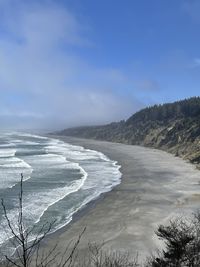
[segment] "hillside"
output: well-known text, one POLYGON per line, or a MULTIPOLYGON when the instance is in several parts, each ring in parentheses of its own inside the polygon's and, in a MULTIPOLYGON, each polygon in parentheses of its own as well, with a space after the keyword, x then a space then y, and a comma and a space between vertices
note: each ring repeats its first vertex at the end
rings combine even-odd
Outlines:
POLYGON ((127 120, 113 123, 101 126, 79 127, 66 129, 55 134, 66 135, 70 136, 118 142, 135 145, 141 145, 161 149, 172 153, 185 159, 186 159, 195 164, 200 168, 200 97, 194 97, 189 99, 161 105, 157 105, 146 108, 134 114, 127 120))

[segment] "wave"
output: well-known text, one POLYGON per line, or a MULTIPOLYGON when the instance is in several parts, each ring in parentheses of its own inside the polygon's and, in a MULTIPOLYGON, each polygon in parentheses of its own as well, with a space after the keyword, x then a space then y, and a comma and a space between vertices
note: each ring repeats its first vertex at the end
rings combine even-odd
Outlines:
POLYGON ((79 146, 70 145, 65 143, 61 141, 57 141, 53 139, 52 139, 50 143, 46 146, 46 152, 49 153, 61 154, 66 156, 66 157, 76 161, 79 160, 89 160, 94 159, 98 160, 100 157, 100 159, 109 161, 109 159, 104 155, 100 152, 94 151, 95 150, 84 149, 83 147, 79 146))
POLYGON ((0 160, 0 168, 24 168, 24 169, 28 168, 28 169, 30 168, 31 170, 31 166, 28 163, 23 160, 16 157, 12 157, 14 158, 9 158, 8 160, 4 160, 3 164, 0 160))
MULTIPOLYGON (((16 132, 15 134, 18 136, 25 137, 29 137, 39 139, 46 140, 50 139, 47 137, 43 137, 45 136, 38 135, 27 133, 16 132)), ((12 133, 11 135, 13 135, 12 133)))
MULTIPOLYGON (((34 193, 25 197, 24 198, 23 212, 24 220, 33 222, 34 220, 34 224, 37 224, 46 211, 53 205, 61 200, 70 194, 71 194, 78 191, 84 184, 87 178, 87 174, 84 170, 84 169, 80 167, 82 174, 82 178, 71 183, 72 184, 64 187, 62 187, 56 188, 52 190, 48 190, 41 195, 41 194, 34 193)), ((12 223, 17 225, 18 215, 18 208, 7 213, 8 216, 12 222, 12 223)), ((1 235, 0 244, 1 244, 7 240, 7 238, 5 238, 6 232, 5 235, 2 232, 1 235)), ((7 226, 5 218, 1 223, 1 228, 5 228, 7 226)))
POLYGON ((48 144, 45 149, 47 153, 59 154, 66 158, 77 162, 83 166, 87 160, 91 163, 87 168, 87 172, 93 175, 96 179, 90 179, 91 181, 89 185, 89 179, 85 185, 85 188, 91 188, 96 185, 98 180, 98 184, 105 186, 107 188, 112 188, 112 183, 114 187, 117 183, 120 183, 121 179, 121 172, 119 171, 121 167, 117 161, 110 160, 107 156, 100 152, 93 150, 89 149, 85 149, 82 146, 72 145, 56 139, 51 138, 48 144), (104 175, 106 179, 99 179, 99 178, 104 175))
MULTIPOLYGON (((3 170, 0 174, 0 189, 7 188, 13 188, 12 196, 8 196, 8 200, 16 203, 8 213, 12 221, 17 219, 17 211, 16 207, 17 199, 13 197, 17 189, 12 187, 19 182, 20 172, 25 173, 24 178, 28 180, 24 189, 24 217, 27 224, 32 225, 34 224, 39 225, 45 220, 51 220, 57 215, 59 219, 53 231, 55 231, 64 225, 68 224, 71 220, 73 215, 85 205, 92 200, 96 198, 101 194, 109 191, 115 186, 120 183, 121 177, 120 168, 116 161, 110 160, 107 156, 100 152, 94 150, 86 149, 81 146, 77 146, 65 143, 57 139, 45 137, 37 135, 22 133, 12 133, 12 135, 6 136, 7 140, 16 147, 0 147, 1 150, 13 149, 12 154, 10 150, 10 157, 0 157, 0 170, 3 170), (71 206, 61 206, 68 198, 71 206), (5 174, 9 179, 5 179, 5 174)), ((5 224, 2 220, 0 215, 0 223, 5 224)), ((6 237, 0 233, 1 239, 6 237)))
MULTIPOLYGON (((83 168, 80 167, 81 171, 83 175, 81 179, 74 182, 73 182, 71 186, 67 186, 63 188, 57 189, 55 189, 53 193, 54 197, 56 195, 59 197, 54 200, 54 201, 49 203, 45 209, 43 211, 39 218, 36 222, 37 223, 38 223, 43 215, 44 215, 45 211, 49 209, 49 207, 50 207, 64 198, 70 194, 76 192, 81 189, 84 184, 86 180, 88 175, 87 172, 85 172, 83 168)), ((52 195, 52 190, 51 193, 52 195)), ((51 198, 52 200, 52 197, 51 198)))
POLYGON ((6 148, 2 149, 1 147, 0 152, 0 158, 4 158, 11 157, 15 156, 16 150, 17 149, 10 148, 6 148))
POLYGON ((30 161, 31 166, 35 167, 36 164, 38 168, 40 167, 45 168, 46 165, 49 168, 47 169, 56 168, 71 169, 75 169, 80 170, 81 173, 82 171, 82 169, 78 163, 69 161, 63 156, 62 155, 50 154, 45 154, 41 155, 37 155, 27 156, 26 159, 29 163, 30 161))
MULTIPOLYGON (((13 156, 15 153, 12 153, 12 156, 9 157, 0 157, 0 171, 1 169, 0 176, 0 189, 10 188, 14 187, 18 182, 19 184, 20 176, 23 172, 24 178, 24 180, 26 180, 30 179, 32 171, 33 171, 32 167, 26 162, 24 160, 17 157, 13 156)), ((6 154, 3 156, 7 156, 6 154)))
POLYGON ((30 144, 30 146, 34 145, 38 145, 41 143, 37 142, 30 141, 20 140, 19 140, 15 139, 17 140, 12 140, 12 141, 15 146, 21 144, 19 145, 27 146, 25 145, 29 146, 30 144))
POLYGON ((85 149, 84 147, 76 145, 72 145, 56 139, 51 138, 49 141, 49 142, 45 149, 47 153, 55 153, 62 154, 69 157, 74 160, 82 160, 97 159, 101 159, 102 161, 113 162, 116 166, 117 164, 117 162, 111 160, 105 155, 101 152, 89 149, 85 149))
MULTIPOLYGON (((72 220, 73 219, 73 215, 77 213, 79 211, 90 202, 95 200, 96 199, 103 193, 105 193, 111 191, 113 187, 114 187, 121 183, 121 174, 119 171, 118 175, 119 173, 118 179, 113 180, 113 181, 112 185, 109 185, 109 187, 104 187, 104 189, 100 191, 94 191, 93 194, 91 194, 82 202, 80 204, 77 208, 73 208, 70 210, 68 210, 68 213, 66 217, 65 218, 64 222, 60 222, 55 228, 56 229, 52 229, 51 233, 53 233, 65 226, 69 224, 72 220)), ((118 170, 122 167, 119 165, 117 166, 118 170)), ((81 187, 87 189, 87 187, 83 187, 85 186, 81 187)), ((91 184, 89 188, 92 188, 91 184)), ((117 162, 113 163, 116 164, 117 164, 117 162)), ((40 220, 42 217, 41 215, 40 220)), ((44 213, 43 214, 44 216, 44 213)))
POLYGON ((13 143, 3 143, 5 144, 0 144, 0 149, 3 148, 10 148, 15 147, 15 144, 13 143))

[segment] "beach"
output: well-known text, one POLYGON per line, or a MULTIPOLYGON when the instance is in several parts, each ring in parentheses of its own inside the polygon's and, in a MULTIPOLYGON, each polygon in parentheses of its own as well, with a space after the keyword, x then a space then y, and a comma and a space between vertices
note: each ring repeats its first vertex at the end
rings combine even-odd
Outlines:
POLYGON ((200 202, 199 183, 200 178, 198 170, 192 165, 172 155, 165 152, 153 149, 115 143, 59 136, 54 137, 71 144, 83 146, 85 148, 99 151, 103 153, 111 159, 117 161, 121 168, 122 178, 121 183, 109 192, 102 195, 96 200, 92 202, 75 215, 72 222, 46 239, 43 249, 49 250, 57 243, 57 249, 60 253, 65 249, 67 244, 72 240, 76 240, 76 238, 86 226, 86 230, 78 247, 80 254, 86 251, 88 246, 88 242, 104 243, 103 249, 110 251, 128 252, 133 257, 138 253, 140 260, 153 253, 156 248, 163 246, 154 233, 158 225, 162 223, 166 224, 170 220, 180 215, 186 216, 197 210, 200 202))

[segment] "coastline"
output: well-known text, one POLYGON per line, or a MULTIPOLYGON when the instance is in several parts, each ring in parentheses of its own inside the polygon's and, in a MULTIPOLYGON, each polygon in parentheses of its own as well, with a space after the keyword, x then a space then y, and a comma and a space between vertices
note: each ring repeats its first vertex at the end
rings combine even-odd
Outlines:
POLYGON ((111 159, 116 161, 121 165, 122 179, 121 183, 115 187, 109 192, 104 193, 94 200, 89 203, 74 215, 72 221, 67 225, 48 236, 44 243, 44 249, 49 249, 57 242, 59 251, 62 251, 69 241, 77 237, 84 227, 88 227, 80 243, 79 250, 84 253, 87 248, 88 242, 104 243, 104 248, 111 250, 124 252, 125 251, 134 256, 139 252, 139 258, 143 259, 154 251, 154 249, 161 245, 155 236, 154 232, 160 223, 164 223, 178 214, 186 214, 196 209, 200 201, 200 197, 189 188, 187 193, 187 174, 193 176, 191 183, 198 183, 199 171, 192 165, 183 161, 183 160, 165 152, 153 149, 101 141, 83 139, 61 136, 50 136, 56 138, 68 143, 82 146, 87 149, 91 149, 99 151, 103 153, 111 159), (181 185, 186 191, 180 193, 181 185), (170 171, 171 164, 174 165, 170 171))

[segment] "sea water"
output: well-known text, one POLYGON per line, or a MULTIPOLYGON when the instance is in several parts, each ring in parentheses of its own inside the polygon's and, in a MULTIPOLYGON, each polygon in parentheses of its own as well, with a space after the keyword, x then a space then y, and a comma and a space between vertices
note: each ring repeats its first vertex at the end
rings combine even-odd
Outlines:
MULTIPOLYGON (((121 175, 119 165, 100 152, 92 150, 86 149, 80 146, 75 146, 56 139, 24 133, 12 132, 0 134, 0 198, 4 199, 8 217, 12 223, 14 228, 16 228, 18 217, 18 206, 19 202, 18 198, 20 189, 20 177, 23 173, 23 218, 26 227, 34 227, 31 238, 35 237, 43 226, 53 222, 51 232, 55 231, 70 222, 74 213, 75 213, 92 200, 96 198, 102 193, 109 191, 115 186, 120 183, 121 175)), ((11 253, 14 249, 8 240, 13 236, 10 232, 4 216, 2 207, 0 207, 0 251, 4 253, 9 250, 11 253)))

